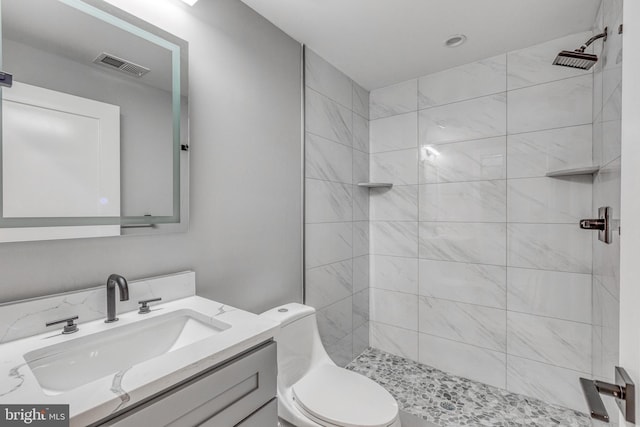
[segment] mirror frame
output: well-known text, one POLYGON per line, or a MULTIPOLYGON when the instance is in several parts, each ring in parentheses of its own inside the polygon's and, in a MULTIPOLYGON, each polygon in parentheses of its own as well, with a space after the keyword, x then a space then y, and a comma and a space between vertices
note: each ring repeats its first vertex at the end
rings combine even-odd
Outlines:
MULTIPOLYGON (((48 217, 4 218, 2 214, 3 205, 2 146, 2 132, 0 132, 0 228, 64 227, 73 226, 121 225, 121 235, 136 234, 153 234, 160 230, 168 232, 186 231, 188 227, 189 130, 188 73, 188 42, 114 6, 101 0, 56 0, 87 14, 167 49, 171 52, 172 60, 173 147, 172 171, 173 175, 173 187, 172 192, 173 212, 170 216, 75 217, 48 217), (187 93, 187 102, 182 105, 182 93, 187 93)), ((0 38, 0 70, 2 70, 2 44, 0 38)), ((0 101, 0 130, 2 123, 2 105, 0 101)), ((0 87, 0 94, 6 89, 0 87)), ((0 0, 0 19, 2 11, 0 0)), ((2 29, 0 20, 0 35, 2 29)))

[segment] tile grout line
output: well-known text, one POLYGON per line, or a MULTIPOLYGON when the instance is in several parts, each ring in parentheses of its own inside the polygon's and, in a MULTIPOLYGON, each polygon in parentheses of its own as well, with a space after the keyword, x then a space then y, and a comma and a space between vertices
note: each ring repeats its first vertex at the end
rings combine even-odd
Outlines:
POLYGON ((591 323, 589 322, 570 319, 524 311, 509 309, 505 307, 498 307, 452 299, 418 293, 414 293, 378 287, 373 287, 372 290, 406 295, 417 296, 419 301, 424 298, 464 305, 483 308, 491 310, 506 311, 504 312, 519 314, 538 318, 555 320, 569 323, 589 326, 591 323))
POLYGON ((305 84, 305 88, 310 90, 325 98, 338 106, 351 112, 353 112, 352 108, 350 108, 343 104, 343 103, 320 91, 320 89, 317 89, 312 86, 305 84))
POLYGON ((309 135, 313 136, 322 140, 321 142, 324 144, 326 143, 330 143, 334 144, 351 149, 353 149, 359 153, 364 154, 369 154, 354 147, 350 145, 345 144, 345 143, 334 140, 327 137, 311 131, 305 129, 305 133, 309 135))
MULTIPOLYGON (((509 199, 508 198, 509 190, 508 169, 509 169, 507 152, 508 146, 508 136, 505 140, 505 145, 504 149, 505 155, 505 176, 506 180, 505 191, 505 265, 508 265, 509 251, 508 208, 509 199)), ((504 272, 505 282, 505 294, 504 298, 505 306, 505 353, 508 349, 509 342, 508 338, 509 322, 508 309, 509 308, 508 301, 509 278, 506 267, 504 272)), ((508 110, 509 98, 508 93, 505 100, 505 133, 508 133, 509 125, 509 117, 508 110)), ((508 91, 509 82, 508 83, 509 69, 509 56, 507 53, 505 60, 505 87, 508 91)), ((505 363, 504 370, 505 374, 504 379, 504 386, 507 391, 509 387, 508 380, 508 368, 509 360, 507 356, 505 356, 505 363)))
MULTIPOLYGON (((493 97, 497 95, 505 94, 505 96, 510 92, 515 92, 529 89, 535 87, 542 86, 564 81, 583 78, 590 75, 592 73, 584 73, 578 75, 560 78, 524 86, 509 89, 506 84, 504 91, 493 92, 478 96, 457 100, 422 108, 418 104, 416 110, 404 111, 389 115, 370 119, 370 121, 375 121, 410 113, 424 111, 452 105, 485 98, 493 97)), ((396 85, 391 85, 381 88, 375 90, 390 88, 396 85)), ((419 82, 420 78, 430 76, 428 75, 417 77, 419 88, 419 82)), ((411 79, 404 82, 398 83, 399 85, 415 79, 411 79)), ((505 83, 509 74, 507 72, 505 79, 505 83)))
MULTIPOLYGON (((380 321, 374 321, 371 323, 376 323, 385 326, 420 335, 423 335, 456 343, 475 348, 484 350, 529 361, 577 373, 586 374, 588 373, 586 372, 560 365, 534 359, 528 357, 510 353, 507 351, 497 350, 487 347, 479 346, 479 345, 453 339, 430 333, 414 330, 380 321)), ((420 361, 414 360, 416 362, 421 363, 420 361)), ((407 356, 411 361, 413 359, 407 356)))
MULTIPOLYGON (((576 373, 587 374, 589 373, 568 367, 547 362, 534 359, 528 357, 510 353, 507 351, 496 350, 488 347, 485 347, 474 344, 445 337, 433 334, 410 329, 380 321, 372 321, 375 323, 413 333, 417 333, 419 335, 424 335, 447 341, 456 343, 476 348, 517 358, 565 370, 576 373)), ((414 362, 422 363, 416 360, 414 362)), ((411 360, 413 359, 406 357, 411 360)), ((509 390, 505 388, 505 390, 509 390)))
POLYGON ((404 256, 391 254, 377 253, 371 253, 370 256, 377 257, 387 257, 403 259, 411 259, 440 262, 463 264, 476 265, 494 267, 512 269, 516 269, 538 271, 566 274, 581 275, 590 275, 590 273, 544 268, 537 268, 524 266, 514 265, 491 264, 489 263, 474 262, 457 260, 432 258, 409 256, 404 256))
MULTIPOLYGON (((370 344, 370 333, 371 311, 371 287, 370 278, 371 272, 370 265, 371 239, 370 220, 371 216, 370 197, 369 191, 367 189, 365 198, 367 241, 366 282, 367 303, 366 310, 366 338, 367 348, 370 344)), ((371 181, 370 154, 370 135, 371 135, 369 114, 370 104, 370 92, 367 90, 366 107, 367 110, 366 127, 367 132, 366 137, 366 177, 368 182, 371 181)))
MULTIPOLYGON (((595 298, 596 296, 594 290, 595 282, 593 273, 594 269, 594 259, 593 255, 595 252, 594 247, 595 243, 595 239, 591 238, 591 245, 592 260, 591 265, 591 311, 591 350, 592 354, 591 363, 591 370, 590 375, 593 376, 594 372, 594 334, 593 330, 594 326, 595 298)), ((597 115, 595 114, 596 106, 592 101, 592 122, 591 129, 592 127, 591 148, 591 163, 594 164, 595 162, 593 138, 594 130, 594 123, 597 115)), ((596 174, 594 177, 591 192, 592 199, 591 208, 593 212, 596 200, 595 199, 596 174)), ((598 74, 594 70, 592 77, 592 99, 593 97, 593 89, 596 85, 595 84, 598 74)), ((598 111, 598 115, 602 114, 602 111, 598 111)), ((602 361, 602 355, 598 358, 602 361)), ((600 103, 602 103, 602 99, 600 99, 600 103)), ((602 347, 600 344, 600 351, 602 347)))
MULTIPOLYGON (((450 140, 435 142, 427 142, 423 143, 419 141, 417 146, 405 147, 397 148, 386 150, 371 152, 368 154, 375 154, 375 155, 400 151, 406 151, 426 145, 433 146, 449 146, 447 145, 475 142, 481 143, 488 140, 502 138, 508 138, 513 136, 526 135, 552 131, 590 126, 593 122, 585 122, 583 123, 577 123, 547 128, 541 128, 515 132, 508 132, 508 130, 504 133, 487 136, 478 136, 473 138, 450 140)), ((325 139, 332 142, 343 145, 343 143, 337 142, 311 132, 308 133, 325 139)), ((616 122, 621 119, 614 119, 601 122, 603 123, 616 122)))
POLYGON ((355 227, 355 197, 356 199, 353 175, 355 171, 354 163, 355 165, 354 145, 355 147, 356 134, 354 126, 354 113, 353 109, 354 101, 354 94, 355 90, 353 81, 349 78, 351 93, 351 116, 352 138, 351 144, 352 164, 352 191, 351 195, 352 215, 352 242, 351 265, 351 292, 352 296, 351 317, 351 343, 350 360, 353 360, 354 356, 355 325, 354 320, 355 293, 354 280, 354 269, 355 247, 355 236, 356 232, 355 227))
MULTIPOLYGON (((372 312, 373 312, 372 307, 373 301, 371 289, 371 281, 373 269, 372 256, 371 257, 373 238, 372 239, 371 220, 371 202, 370 193, 368 190, 367 195, 367 214, 368 224, 367 226, 369 234, 367 269, 367 287, 369 294, 369 318, 367 334, 367 342, 370 347, 371 345, 372 330, 371 325, 373 323, 372 312)), ((371 182, 371 111, 371 91, 369 91, 367 108, 368 116, 368 129, 367 148, 368 152, 367 157, 368 179, 371 182)))
MULTIPOLYGON (((420 97, 420 79, 417 79, 416 84, 416 143, 417 159, 416 166, 417 182, 420 181, 420 135, 420 115, 419 111, 420 97)), ((418 289, 418 292, 416 296, 416 324, 419 330, 420 322, 420 300, 418 294, 419 294, 420 280, 420 269, 416 268, 416 277, 418 289)), ((418 189, 416 197, 416 218, 419 219, 420 215, 420 204, 421 198, 419 188, 418 189)), ((420 252, 420 228, 418 224, 416 236, 416 253, 419 258, 420 252)), ((416 349, 417 359, 421 361, 420 342, 419 334, 416 334, 416 349)))
MULTIPOLYGON (((506 224, 507 226, 512 225, 537 225, 562 226, 575 225, 575 222, 580 219, 577 217, 575 221, 561 222, 544 222, 522 221, 503 221, 499 220, 491 221, 478 221, 456 220, 433 220, 397 219, 379 219, 371 220, 371 222, 378 223, 415 223, 438 224, 467 224, 471 225, 478 224, 490 224, 497 225, 506 224)), ((345 222, 344 221, 337 220, 333 221, 313 222, 308 224, 338 223, 345 222)))
MULTIPOLYGON (((410 259, 429 261, 457 264, 464 264, 494 267, 516 269, 523 270, 540 271, 556 273, 579 275, 590 275, 590 273, 577 272, 571 271, 548 269, 541 268, 512 265, 492 264, 469 261, 465 261, 446 259, 441 259, 412 256, 407 256, 390 254, 376 253, 371 253, 370 256, 385 257, 412 260, 410 259)), ((322 265, 329 265, 334 263, 332 263, 322 265)))
MULTIPOLYGON (((600 368, 604 367, 603 329, 601 325, 594 325, 596 299, 597 295, 594 291, 594 288, 599 285, 596 281, 594 274, 594 262, 595 246, 597 242, 594 236, 591 240, 592 261, 591 266, 591 298, 592 304, 591 308, 592 324, 592 331, 591 348, 592 354, 591 375, 594 374, 594 363, 593 355, 594 351, 593 344, 593 327, 600 326, 600 332, 598 335, 600 339, 599 348, 599 360, 601 364, 600 368)), ((602 87, 599 100, 599 109, 598 114, 594 118, 594 105, 592 105, 592 163, 594 163, 594 152, 593 137, 594 123, 596 118, 601 119, 604 114, 604 88, 602 87)), ((592 210, 594 210, 596 205, 596 190, 598 173, 594 179, 592 187, 592 210)), ((604 70, 600 69, 597 73, 593 72, 593 87, 595 87, 595 79, 600 77, 601 83, 601 87, 604 83, 604 70)), ((599 159, 602 161, 604 140, 602 136, 599 159)), ((603 14, 601 19, 604 20, 604 2, 601 6, 603 14)), ((604 314, 602 314, 600 323, 604 323, 604 314)), ((600 132, 604 132, 603 127, 600 132)), ((603 44, 602 51, 605 48, 603 44)), ((612 91, 611 96, 614 96, 612 91)))

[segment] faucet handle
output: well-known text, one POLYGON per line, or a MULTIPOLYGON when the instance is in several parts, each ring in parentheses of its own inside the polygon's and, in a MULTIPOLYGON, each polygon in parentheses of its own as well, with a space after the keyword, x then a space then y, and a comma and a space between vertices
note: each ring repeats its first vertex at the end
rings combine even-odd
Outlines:
POLYGON ((47 327, 67 322, 63 329, 63 334, 70 334, 78 331, 78 325, 74 322, 80 318, 77 315, 72 317, 45 323, 46 327, 47 327))
POLYGON ((157 298, 142 300, 138 301, 138 304, 142 304, 138 312, 140 314, 146 314, 150 312, 150 307, 147 305, 152 302, 157 302, 162 300, 163 299, 159 297, 157 298))

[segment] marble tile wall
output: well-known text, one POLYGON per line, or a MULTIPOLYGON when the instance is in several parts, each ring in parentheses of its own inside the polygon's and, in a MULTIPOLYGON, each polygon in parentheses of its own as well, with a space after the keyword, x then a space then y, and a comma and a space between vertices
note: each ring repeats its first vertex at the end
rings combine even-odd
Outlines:
MULTIPOLYGON (((588 165, 596 158, 592 145, 594 73, 551 65, 558 51, 580 45, 593 34, 587 31, 370 92, 370 179, 395 183, 392 189, 375 189, 370 191, 370 345, 468 378, 582 411, 586 409, 578 378, 592 375, 593 337, 592 288, 592 234, 578 228, 578 219, 592 216, 594 198, 601 197, 594 192, 593 177, 547 178, 546 171, 588 165)), ((611 185, 611 174, 598 178, 602 186, 611 185)), ((604 277, 612 270, 602 266, 604 277)))
MULTIPOLYGON (((610 30, 605 44, 600 41, 595 44, 595 52, 601 58, 594 67, 593 80, 594 84, 593 103, 593 154, 594 162, 602 167, 594 179, 593 192, 593 213, 601 206, 611 206, 614 220, 613 242, 608 245, 598 241, 596 236, 592 236, 593 264, 592 293, 593 297, 592 316, 593 320, 592 341, 592 369, 594 377, 606 381, 613 381, 614 368, 618 363, 619 327, 619 272, 620 252, 619 239, 620 187, 621 97, 622 37, 617 30, 622 21, 623 4, 622 0, 603 0, 594 24, 594 31, 601 31, 605 26, 610 30)), ((607 401, 609 415, 618 417, 619 411, 607 401)))
POLYGON ((357 186, 358 182, 368 182, 369 170, 369 93, 310 49, 306 49, 305 78, 306 117, 305 128, 305 273, 306 303, 316 308, 320 334, 325 348, 336 363, 344 367, 369 346, 369 213, 368 190, 357 186))

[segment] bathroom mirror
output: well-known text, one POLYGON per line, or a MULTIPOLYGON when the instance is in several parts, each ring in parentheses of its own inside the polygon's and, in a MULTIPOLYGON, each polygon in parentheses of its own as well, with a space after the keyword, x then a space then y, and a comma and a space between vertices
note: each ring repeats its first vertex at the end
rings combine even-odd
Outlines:
POLYGON ((2 24, 1 70, 12 75, 12 86, 2 88, 2 129, 0 173, 0 242, 106 236, 186 230, 188 166, 188 46, 185 41, 99 0, 0 0, 2 24))

